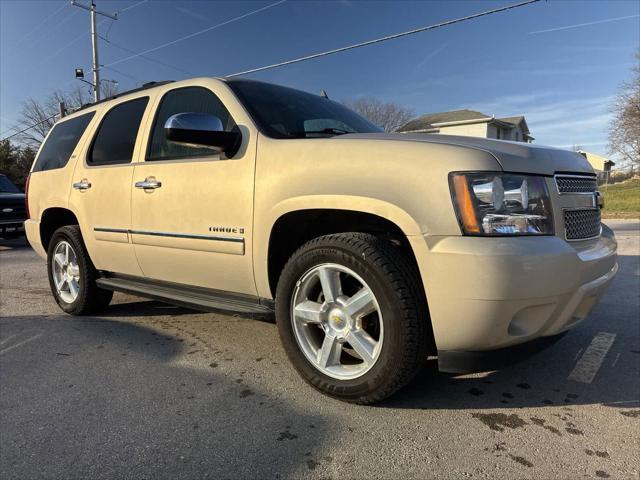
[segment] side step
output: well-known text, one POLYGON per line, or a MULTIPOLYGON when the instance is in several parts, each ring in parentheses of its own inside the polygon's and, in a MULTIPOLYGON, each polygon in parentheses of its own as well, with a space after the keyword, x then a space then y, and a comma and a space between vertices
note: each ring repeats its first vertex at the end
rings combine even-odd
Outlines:
POLYGON ((216 311, 220 310, 262 316, 273 316, 275 310, 273 301, 252 296, 219 291, 205 288, 188 286, 133 277, 109 275, 97 279, 95 284, 104 289, 117 291, 154 299, 185 307, 208 311, 216 311))

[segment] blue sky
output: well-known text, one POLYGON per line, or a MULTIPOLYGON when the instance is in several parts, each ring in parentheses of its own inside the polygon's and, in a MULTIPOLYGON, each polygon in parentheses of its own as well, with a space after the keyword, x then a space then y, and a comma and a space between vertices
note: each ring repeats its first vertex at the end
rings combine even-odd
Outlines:
MULTIPOLYGON (((611 116, 610 105, 621 83, 630 78, 640 40, 640 1, 549 1, 377 45, 252 75, 256 79, 282 84, 314 92, 325 89, 331 98, 344 99, 373 96, 412 108, 416 114, 466 108, 498 116, 525 114, 536 143, 567 147, 577 143, 596 153, 606 153, 606 128, 611 116)), ((121 12, 118 21, 100 19, 99 33, 112 42, 100 41, 100 60, 103 78, 119 80, 121 90, 135 87, 144 81, 223 75, 378 37, 513 3, 506 1, 287 1, 218 28, 210 28, 277 1, 119 1, 95 0, 100 10, 121 12), (161 48, 156 48, 208 28, 206 32, 161 48), (152 51, 146 55, 157 61, 132 56, 131 52, 152 51)), ((43 99, 51 90, 70 88, 74 83, 74 68, 81 66, 90 77, 91 54, 88 13, 61 0, 37 1, 0 0, 0 131, 3 135, 14 123, 22 101, 28 97, 43 99)))

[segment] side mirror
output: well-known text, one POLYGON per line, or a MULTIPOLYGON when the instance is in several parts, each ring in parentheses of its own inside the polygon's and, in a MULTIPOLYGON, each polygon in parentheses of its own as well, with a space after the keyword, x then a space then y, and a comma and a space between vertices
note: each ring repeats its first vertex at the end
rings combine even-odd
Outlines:
POLYGON ((222 123, 220 119, 212 114, 191 112, 186 112, 173 115, 167 119, 164 127, 167 140, 177 143, 190 146, 213 148, 222 150, 228 157, 232 157, 237 151, 240 145, 242 137, 240 131, 224 131, 222 123))

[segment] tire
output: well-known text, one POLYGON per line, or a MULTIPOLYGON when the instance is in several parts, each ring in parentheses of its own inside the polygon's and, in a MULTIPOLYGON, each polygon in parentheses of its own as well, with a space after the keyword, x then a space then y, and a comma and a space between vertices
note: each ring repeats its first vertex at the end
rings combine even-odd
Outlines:
POLYGON ((99 288, 95 281, 99 275, 92 262, 85 247, 79 227, 75 225, 61 227, 55 231, 49 244, 47 255, 47 266, 50 288, 57 303, 64 312, 74 315, 85 315, 96 312, 108 306, 113 296, 113 292, 99 288), (60 262, 56 261, 55 254, 64 255, 67 245, 72 249, 67 252, 67 266, 62 267, 60 262), (66 283, 62 283, 62 288, 58 288, 55 278, 59 278, 57 274, 66 275, 66 283), (68 259, 76 259, 75 263, 68 259), (73 289, 71 284, 76 285, 73 289))
POLYGON ((360 233, 342 233, 323 236, 309 241, 295 252, 285 266, 279 280, 276 295, 276 318, 280 336, 288 357, 304 380, 322 393, 352 403, 369 404, 381 401, 391 395, 411 381, 426 363, 429 345, 430 322, 421 281, 415 265, 401 249, 386 241, 373 235, 360 233), (339 278, 341 295, 328 295, 335 297, 333 304, 327 298, 322 278, 339 278), (358 321, 349 312, 355 311, 356 292, 358 297, 367 298, 367 314, 358 321), (362 329, 369 335, 363 355, 348 340, 352 338, 361 344, 357 335, 362 335, 362 329), (342 353, 325 346, 330 345, 336 334, 341 342, 342 353), (315 293, 319 287, 323 292, 319 294, 315 293), (325 356, 321 351, 331 352, 325 356))

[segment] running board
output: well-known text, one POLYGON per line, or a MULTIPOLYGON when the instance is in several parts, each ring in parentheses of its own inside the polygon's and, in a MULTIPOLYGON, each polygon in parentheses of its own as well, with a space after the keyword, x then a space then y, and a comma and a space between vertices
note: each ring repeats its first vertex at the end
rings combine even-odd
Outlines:
POLYGON ((96 284, 101 288, 154 299, 181 306, 207 311, 224 311, 263 316, 272 316, 274 312, 273 301, 257 297, 177 284, 168 282, 162 282, 134 277, 127 277, 108 274, 96 280, 96 284))

